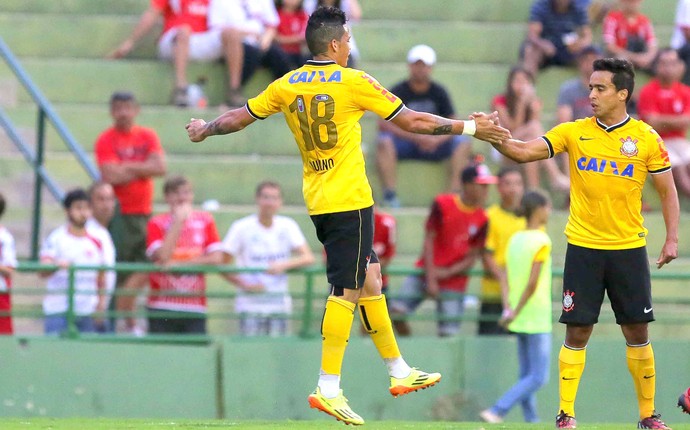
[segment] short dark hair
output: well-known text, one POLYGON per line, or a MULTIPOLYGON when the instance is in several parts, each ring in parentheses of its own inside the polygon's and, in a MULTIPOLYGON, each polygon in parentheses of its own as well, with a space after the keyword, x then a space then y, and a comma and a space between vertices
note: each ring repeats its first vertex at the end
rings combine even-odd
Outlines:
POLYGON ((0 217, 2 216, 5 210, 6 205, 6 201, 2 193, 0 193, 0 217))
POLYGON ((63 199, 63 207, 68 210, 72 205, 74 203, 78 201, 84 201, 89 202, 89 196, 83 188, 76 188, 67 192, 63 199))
POLYGON ((534 212, 539 208, 547 205, 550 201, 548 195, 544 192, 537 190, 530 190, 522 196, 520 207, 517 213, 519 216, 523 216, 528 219, 529 219, 534 212))
POLYGON ((522 177, 522 172, 518 166, 514 166, 510 165, 512 166, 505 166, 500 169, 496 176, 500 179, 502 179, 509 174, 513 173, 517 173, 518 174, 522 177))
POLYGON ((264 181, 263 181, 257 185, 255 193, 255 196, 258 197, 265 188, 274 188, 279 190, 282 196, 282 188, 278 182, 268 180, 264 181))
POLYGON ((345 13, 340 9, 333 7, 319 7, 309 18, 305 36, 309 50, 313 56, 315 56, 326 53, 328 49, 328 44, 333 40, 340 40, 345 30, 344 27, 347 21, 345 13))
POLYGON ((593 71, 607 71, 613 73, 612 81, 617 91, 625 89, 629 92, 626 98, 626 103, 629 101, 633 94, 635 73, 633 64, 628 60, 616 58, 603 58, 593 61, 593 71))
POLYGON ((110 100, 110 106, 117 102, 130 102, 137 103, 136 96, 135 98, 134 94, 128 91, 116 91, 111 95, 110 100))
POLYGON ((190 184, 190 181, 185 177, 181 175, 176 175, 166 179, 164 183, 163 190, 164 194, 166 194, 177 191, 177 189, 184 185, 190 184))

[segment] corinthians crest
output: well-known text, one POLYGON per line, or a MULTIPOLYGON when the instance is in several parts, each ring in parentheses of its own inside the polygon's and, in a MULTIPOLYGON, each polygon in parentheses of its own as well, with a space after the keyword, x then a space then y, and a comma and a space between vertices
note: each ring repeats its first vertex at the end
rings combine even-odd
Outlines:
POLYGON ((638 150, 637 145, 638 140, 636 139, 633 140, 629 135, 626 139, 621 138, 620 141, 622 142, 622 146, 620 148, 620 153, 628 157, 629 158, 634 156, 638 154, 638 150))
POLYGON ((569 312, 573 310, 574 306, 575 306, 574 301, 575 292, 571 292, 570 290, 566 290, 563 294, 563 298, 562 303, 564 312, 569 312))

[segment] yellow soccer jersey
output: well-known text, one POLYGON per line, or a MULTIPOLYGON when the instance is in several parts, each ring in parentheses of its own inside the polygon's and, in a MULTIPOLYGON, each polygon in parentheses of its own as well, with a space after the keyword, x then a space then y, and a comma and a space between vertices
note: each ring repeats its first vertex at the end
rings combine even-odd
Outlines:
POLYGON ((641 212, 642 189, 648 173, 659 174, 671 169, 669 158, 663 141, 652 127, 643 122, 629 117, 620 123, 608 127, 591 117, 571 122, 560 124, 545 134, 544 139, 547 143, 551 156, 567 150, 569 155, 571 190, 570 195, 570 215, 565 231, 569 243, 579 246, 597 249, 627 249, 645 246, 647 231, 644 227, 641 212))
MULTIPOLYGON (((499 204, 495 204, 487 209, 486 213, 489 221, 488 226, 487 238, 485 246, 486 250, 492 253, 497 265, 501 268, 505 269, 506 265, 506 252, 508 243, 513 234, 517 232, 525 229, 526 221, 524 217, 517 216, 514 212, 503 209, 499 204)), ((501 302, 501 291, 499 282, 495 279, 487 277, 483 277, 481 284, 481 293, 482 299, 497 302, 501 302)))
POLYGON ((361 129, 359 120, 367 109, 390 121, 404 107, 401 100, 383 87, 374 79, 360 70, 341 67, 332 61, 308 61, 304 66, 271 83, 265 91, 247 102, 247 109, 254 118, 261 119, 282 111, 299 147, 303 162, 303 193, 309 214, 314 215, 361 209, 373 205, 372 191, 366 175, 364 157, 361 147, 361 129))

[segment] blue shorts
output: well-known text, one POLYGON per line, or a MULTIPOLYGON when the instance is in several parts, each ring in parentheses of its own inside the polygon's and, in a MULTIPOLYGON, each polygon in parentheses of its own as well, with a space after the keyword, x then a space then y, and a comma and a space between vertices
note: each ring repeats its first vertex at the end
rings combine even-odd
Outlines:
POLYGON ((450 158, 452 154, 458 146, 465 143, 469 143, 469 136, 453 135, 448 137, 447 141, 438 147, 432 152, 426 152, 420 151, 418 146, 408 140, 395 136, 391 133, 385 132, 379 133, 379 140, 386 138, 392 139, 397 153, 397 159, 402 160, 409 159, 413 160, 434 161, 441 161, 450 158))

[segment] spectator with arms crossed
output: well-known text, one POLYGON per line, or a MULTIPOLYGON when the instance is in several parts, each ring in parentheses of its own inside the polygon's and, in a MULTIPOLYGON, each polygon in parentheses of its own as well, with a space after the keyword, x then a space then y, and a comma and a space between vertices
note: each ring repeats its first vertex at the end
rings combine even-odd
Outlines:
MULTIPOLYGON (((113 126, 104 131, 97 139, 94 150, 96 159, 103 181, 112 185, 119 204, 119 212, 110 224, 110 231, 115 242, 117 262, 148 262, 145 252, 146 248, 146 226, 152 212, 154 186, 153 177, 164 175, 166 170, 164 153, 157 134, 154 130, 137 125, 136 118, 140 111, 140 107, 132 93, 126 92, 114 92, 110 100, 110 113, 113 120, 113 126)), ((146 273, 136 273, 129 275, 121 271, 118 276, 118 287, 122 287, 127 282, 132 283, 133 287, 141 288, 148 277, 146 273)))
POLYGON ((435 373, 428 373, 409 367, 400 353, 386 306, 385 296, 381 295, 380 268, 376 254, 372 252, 373 230, 373 196, 366 175, 359 120, 367 109, 407 130, 428 134, 472 134, 479 138, 497 143, 508 138, 509 132, 493 123, 495 115, 478 114, 476 118, 468 121, 458 121, 411 110, 372 77, 359 70, 346 68, 350 50, 346 16, 340 9, 319 7, 310 17, 306 32, 307 43, 314 58, 298 69, 275 81, 257 97, 250 99, 245 107, 228 111, 209 123, 195 118, 186 127, 190 140, 198 143, 210 136, 237 132, 257 121, 279 112, 283 113, 303 158, 304 198, 318 237, 327 252, 327 275, 331 293, 327 300, 322 325, 321 369, 317 389, 307 398, 310 405, 346 423, 360 425, 365 421, 350 408, 340 389, 341 367, 353 320, 355 307, 359 306, 360 316, 391 376, 390 393, 397 396, 436 384, 442 375, 435 373), (373 272, 369 282, 364 283, 367 272, 373 272))
POLYGON ((529 162, 552 157, 560 152, 567 152, 570 160, 570 215, 565 231, 568 241, 564 270, 561 322, 566 324, 565 342, 559 353, 560 410, 556 422, 557 428, 576 428, 574 404, 578 386, 584 369, 587 344, 599 315, 605 291, 609 296, 616 319, 626 340, 626 357, 637 395, 639 410, 638 428, 668 429, 655 410, 655 369, 654 354, 649 340, 648 323, 654 320, 649 265, 645 244, 647 232, 642 223, 641 207, 642 188, 649 173, 660 199, 666 230, 666 237, 656 264, 659 269, 677 257, 678 243, 679 202, 664 142, 651 126, 628 116, 626 107, 634 88, 634 66, 627 60, 606 58, 595 61, 589 83, 593 117, 558 125, 543 136, 526 142, 509 139, 493 146, 506 156, 518 162, 529 162))

